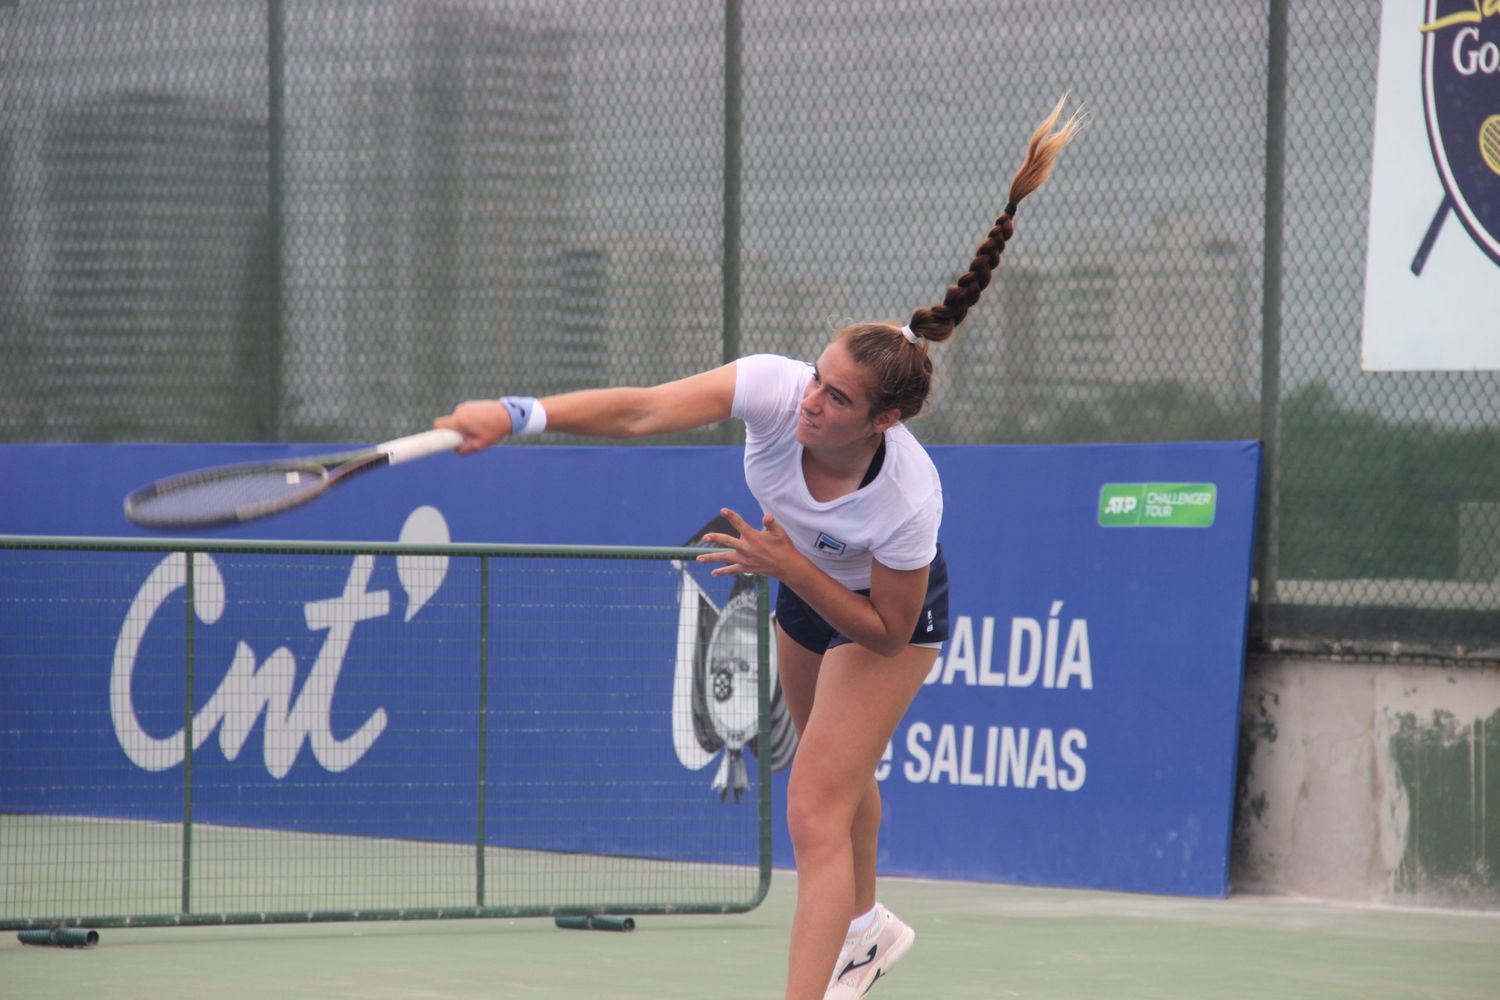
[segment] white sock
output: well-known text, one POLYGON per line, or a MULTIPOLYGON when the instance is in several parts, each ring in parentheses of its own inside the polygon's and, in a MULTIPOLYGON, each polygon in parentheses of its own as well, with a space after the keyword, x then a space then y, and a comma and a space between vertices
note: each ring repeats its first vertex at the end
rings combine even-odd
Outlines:
POLYGON ((857 935, 868 929, 875 919, 876 909, 872 907, 868 912, 852 920, 850 924, 848 933, 850 936, 857 935))

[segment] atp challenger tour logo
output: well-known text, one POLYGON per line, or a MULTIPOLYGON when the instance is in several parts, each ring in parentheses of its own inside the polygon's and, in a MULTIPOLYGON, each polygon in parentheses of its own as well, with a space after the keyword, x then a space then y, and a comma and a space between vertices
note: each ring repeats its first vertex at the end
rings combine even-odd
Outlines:
MULTIPOLYGON (((287 775, 306 741, 320 767, 335 774, 349 769, 367 753, 389 724, 385 708, 377 708, 345 739, 334 737, 331 726, 332 705, 351 642, 359 624, 391 613, 390 591, 368 588, 375 557, 355 556, 340 594, 303 604, 306 627, 325 636, 301 692, 292 698, 299 665, 292 650, 281 645, 261 661, 247 642, 239 640, 227 671, 215 691, 193 717, 193 749, 198 750, 216 730, 225 759, 236 760, 256 723, 264 716, 264 767, 277 780, 287 775)), ((110 686, 111 717, 118 742, 133 764, 148 771, 163 771, 184 762, 187 738, 183 729, 163 737, 152 736, 141 723, 131 690, 145 636, 169 599, 187 585, 187 555, 175 552, 161 560, 136 592, 115 643, 110 686)), ((447 569, 446 556, 397 556, 397 572, 406 596, 405 622, 410 622, 442 585, 447 569)), ((230 597, 221 569, 210 555, 193 554, 194 588, 193 613, 202 624, 213 625, 224 616, 230 597)), ((411 543, 447 543, 447 523, 434 507, 420 507, 407 518, 399 540, 411 543)))
POLYGON ((1500 0, 1427 0, 1427 21, 1419 28, 1423 34, 1423 98, 1429 144, 1445 194, 1410 268, 1419 276, 1448 212, 1456 214, 1474 241, 1493 262, 1500 266, 1500 0))
POLYGON ((1105 527, 1207 527, 1213 525, 1216 509, 1217 489, 1215 484, 1137 484, 1104 484, 1100 489, 1098 523, 1105 527))

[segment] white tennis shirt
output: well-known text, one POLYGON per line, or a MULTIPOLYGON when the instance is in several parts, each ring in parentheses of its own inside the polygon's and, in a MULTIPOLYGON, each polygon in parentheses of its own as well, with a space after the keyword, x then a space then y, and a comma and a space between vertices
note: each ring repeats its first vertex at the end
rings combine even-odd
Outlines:
POLYGON ((836 580, 853 591, 870 588, 872 558, 895 570, 917 570, 934 560, 943 507, 940 478, 929 456, 904 424, 898 423, 885 432, 886 455, 875 480, 857 490, 828 502, 819 502, 810 495, 802 471, 803 446, 796 439, 800 400, 814 370, 808 363, 774 355, 754 355, 738 359, 732 415, 746 424, 744 464, 747 485, 760 504, 784 528, 797 549, 836 580))

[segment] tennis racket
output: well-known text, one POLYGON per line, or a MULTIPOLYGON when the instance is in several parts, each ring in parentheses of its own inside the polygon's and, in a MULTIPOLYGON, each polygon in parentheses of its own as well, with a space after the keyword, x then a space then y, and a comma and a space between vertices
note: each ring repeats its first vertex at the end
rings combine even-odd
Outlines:
POLYGON ((139 525, 155 528, 191 528, 238 523, 265 517, 305 504, 358 473, 456 449, 464 438, 456 431, 444 429, 424 432, 375 445, 371 448, 330 455, 235 464, 204 469, 162 479, 133 491, 124 500, 126 518, 139 525))

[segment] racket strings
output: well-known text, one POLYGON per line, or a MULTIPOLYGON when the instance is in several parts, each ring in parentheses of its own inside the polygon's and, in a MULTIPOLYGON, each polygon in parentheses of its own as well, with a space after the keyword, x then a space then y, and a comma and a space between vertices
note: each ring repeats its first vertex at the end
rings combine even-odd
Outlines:
POLYGON ((158 483, 130 497, 127 502, 127 514, 134 521, 147 525, 188 526, 233 522, 292 506, 323 490, 330 481, 330 470, 319 464, 291 462, 217 470, 158 483))

